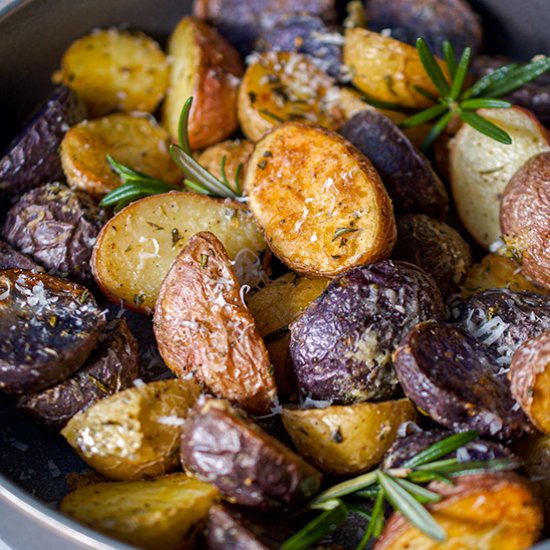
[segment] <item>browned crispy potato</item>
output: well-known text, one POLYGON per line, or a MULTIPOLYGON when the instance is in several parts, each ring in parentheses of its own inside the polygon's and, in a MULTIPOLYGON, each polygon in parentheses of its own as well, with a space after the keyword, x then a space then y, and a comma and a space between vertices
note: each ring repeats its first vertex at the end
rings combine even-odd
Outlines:
POLYGON ((501 197, 511 177, 529 158, 539 153, 550 150, 550 138, 548 132, 530 112, 518 107, 507 109, 482 109, 477 112, 506 131, 513 138, 513 143, 509 145, 502 144, 476 130, 467 124, 463 125, 450 144, 450 171, 452 191, 459 215, 465 227, 478 243, 487 249, 501 234, 499 219, 501 197))
POLYGON ((546 331, 522 344, 516 351, 513 356, 510 368, 511 391, 514 397, 531 420, 536 428, 545 433, 550 433, 550 331, 546 331))
POLYGON ((507 288, 514 291, 526 291, 546 294, 550 291, 536 285, 526 278, 521 272, 521 267, 511 259, 497 254, 492 253, 484 257, 480 262, 473 265, 469 271, 463 286, 462 294, 464 298, 481 291, 496 288, 507 288))
POLYGON ((168 367, 180 377, 184 377, 191 373, 212 393, 238 404, 246 410, 257 414, 268 413, 276 402, 276 387, 266 347, 256 328, 253 318, 245 304, 241 289, 222 243, 212 233, 202 232, 193 237, 174 261, 160 288, 154 316, 154 330, 160 353, 168 367))
POLYGON ((433 482, 427 487, 445 496, 440 502, 426 506, 435 520, 447 534, 446 541, 438 542, 411 525, 401 514, 395 512, 386 523, 382 534, 374 546, 374 550, 404 550, 408 549, 437 550, 477 549, 492 550, 524 550, 529 548, 538 540, 542 527, 542 506, 536 494, 535 488, 525 479, 511 472, 470 475, 457 478, 454 485, 449 485, 439 482, 433 482))
POLYGON ((127 389, 97 402, 89 408, 73 417, 61 432, 68 442, 91 467, 108 478, 120 480, 133 480, 162 475, 177 468, 180 435, 182 426, 189 410, 198 398, 200 393, 200 386, 192 380, 177 380, 173 379, 155 382, 127 389))
POLYGON ((249 198, 249 206, 263 230, 273 253, 293 269, 301 273, 320 276, 334 276, 354 266, 376 261, 387 257, 395 241, 396 231, 391 202, 378 174, 370 162, 355 147, 338 135, 325 129, 308 126, 300 123, 290 122, 276 128, 258 143, 250 160, 245 178, 245 188, 249 198))
POLYGON ((61 65, 61 79, 65 85, 72 89, 86 103, 90 116, 99 117, 118 110, 126 112, 134 111, 153 112, 165 94, 168 84, 168 63, 165 55, 155 41, 143 33, 111 29, 94 32, 75 41, 64 54, 61 65))
POLYGON ((211 231, 221 239, 230 257, 234 259, 241 250, 248 249, 257 255, 267 248, 265 241, 251 214, 240 204, 212 198, 193 193, 174 192, 166 194, 151 196, 133 203, 111 218, 98 235, 92 257, 92 269, 97 283, 110 300, 116 303, 122 302, 127 308, 146 313, 152 313, 162 280, 167 273, 174 259, 193 235, 201 231, 211 231))
POLYGON ((249 158, 255 146, 250 141, 237 139, 238 140, 229 140, 219 143, 208 148, 199 154, 197 159, 199 163, 215 176, 222 179, 222 172, 221 168, 224 156, 226 158, 225 163, 225 174, 230 183, 231 188, 235 190, 235 180, 238 174, 238 184, 242 188, 246 166, 249 158), (238 168, 242 163, 242 168, 237 175, 238 168))
POLYGON ((339 105, 340 97, 339 89, 335 84, 333 79, 316 66, 307 55, 289 52, 268 52, 259 55, 248 67, 239 90, 238 113, 240 125, 245 135, 252 141, 257 141, 274 127, 286 121, 300 121, 316 124, 329 129, 338 130, 344 120, 343 112, 339 105))
MULTIPOLYGON (((432 101, 415 90, 420 87, 434 96, 439 96, 438 91, 424 70, 416 49, 412 46, 386 36, 360 28, 346 29, 343 55, 345 64, 351 70, 353 84, 371 99, 393 104, 400 107, 420 109, 432 105, 432 101)), ((439 66, 446 72, 445 64, 438 59, 439 66)))
POLYGON ((500 211, 500 223, 506 244, 521 256, 521 269, 524 274, 546 288, 550 289, 550 152, 538 154, 530 159, 513 177, 505 189, 500 211))
POLYGON ((341 475, 358 473, 369 469, 379 463, 385 453, 396 439, 399 426, 405 421, 414 421, 416 417, 416 409, 409 399, 404 398, 398 400, 375 403, 359 403, 352 405, 335 405, 320 409, 299 409, 295 407, 284 407, 282 417, 283 423, 299 453, 322 472, 341 475))
POLYGON ((181 182, 183 177, 181 172, 172 160, 168 152, 169 136, 165 130, 157 125, 152 117, 148 117, 124 114, 115 114, 91 121, 84 121, 69 130, 62 141, 60 151, 63 170, 70 186, 85 191, 94 197, 99 198, 121 185, 121 179, 111 168, 106 159, 107 154, 111 155, 115 160, 134 169, 156 178, 173 183, 181 182))
POLYGON ((210 506, 215 502, 218 492, 212 485, 192 478, 182 473, 176 473, 149 481, 137 481, 110 483, 94 483, 80 488, 65 497, 60 506, 61 511, 83 524, 136 547, 153 550, 187 550, 194 547, 195 538, 205 525, 210 506))
POLYGON ((163 107, 163 123, 173 137, 177 138, 180 113, 185 102, 191 95, 194 99, 189 118, 188 132, 191 149, 201 149, 219 142, 228 137, 238 128, 237 113, 237 96, 240 79, 244 69, 239 54, 216 30, 205 23, 192 17, 185 17, 178 24, 169 40, 168 51, 173 60, 170 69, 170 85, 163 107))

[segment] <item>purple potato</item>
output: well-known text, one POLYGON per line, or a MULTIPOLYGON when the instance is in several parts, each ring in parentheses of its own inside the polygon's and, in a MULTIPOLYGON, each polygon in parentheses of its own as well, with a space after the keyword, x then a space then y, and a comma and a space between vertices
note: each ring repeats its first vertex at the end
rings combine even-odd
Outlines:
POLYGON ((28 254, 31 258, 56 275, 69 278, 86 285, 93 281, 90 266, 90 259, 95 239, 106 219, 103 211, 99 209, 87 194, 72 190, 60 183, 51 183, 25 193, 8 213, 3 230, 4 238, 9 244, 24 254, 28 254))
POLYGON ((38 265, 24 255, 11 248, 7 243, 0 241, 0 270, 5 269, 21 269, 39 271, 44 271, 43 268, 38 265))
POLYGON ((0 389, 5 392, 18 394, 39 391, 63 381, 82 366, 96 345, 104 325, 104 317, 90 292, 84 287, 41 273, 14 269, 0 271, 0 389))
POLYGON ((16 405, 38 422, 61 429, 75 414, 87 408, 100 399, 132 386, 133 381, 139 376, 139 360, 137 343, 124 320, 113 321, 113 326, 108 326, 99 339, 99 344, 81 369, 68 379, 44 391, 21 396, 17 400, 16 405))
POLYGON ((432 169, 429 162, 414 146, 398 127, 386 116, 374 110, 362 110, 347 121, 340 132, 343 136, 357 147, 372 163, 380 175, 393 202, 397 214, 419 213, 438 218, 444 218, 448 208, 448 196, 441 181, 432 169))
POLYGON ((437 422, 453 431, 477 430, 483 436, 504 440, 508 440, 533 431, 527 418, 512 396, 508 379, 498 372, 499 368, 495 354, 491 349, 477 342, 473 336, 459 327, 429 321, 419 324, 408 333, 394 355, 394 363, 398 378, 407 396, 437 422))
POLYGON ((20 194, 47 182, 62 178, 63 174, 58 150, 64 135, 69 128, 86 118, 86 111, 82 102, 67 87, 61 87, 56 90, 45 104, 31 120, 23 130, 8 147, 6 155, 0 161, 0 190, 12 194, 20 194))
POLYGON ((405 334, 419 322, 430 319, 443 320, 444 310, 441 294, 433 279, 418 267, 405 262, 382 261, 370 265, 355 268, 334 279, 320 297, 309 306, 290 326, 291 334, 289 352, 291 369, 294 374, 300 394, 318 400, 347 404, 373 399, 390 399, 399 387, 392 363, 391 356, 405 334))

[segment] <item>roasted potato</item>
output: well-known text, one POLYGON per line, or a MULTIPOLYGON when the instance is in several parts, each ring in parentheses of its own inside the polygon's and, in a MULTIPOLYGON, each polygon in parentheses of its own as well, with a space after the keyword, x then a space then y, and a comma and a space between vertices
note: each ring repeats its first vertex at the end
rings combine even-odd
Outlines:
POLYGON ((254 320, 244 302, 241 289, 222 243, 212 233, 202 232, 193 237, 174 261, 160 288, 154 316, 154 330, 160 353, 167 366, 179 376, 185 378, 190 373, 214 395, 227 399, 253 414, 268 414, 276 402, 276 387, 266 347, 256 328, 254 320))
POLYGON ((90 265, 92 250, 95 240, 106 219, 104 212, 100 210, 87 194, 72 190, 60 183, 51 183, 29 191, 23 195, 7 214, 3 229, 3 236, 8 243, 31 258, 54 274, 88 284, 93 281, 90 265))
POLYGON ((442 222, 421 214, 412 214, 401 217, 397 222, 398 236, 396 244, 392 252, 392 257, 398 260, 407 261, 421 267, 434 278, 444 297, 459 291, 459 286, 463 281, 472 263, 472 254, 469 246, 455 229, 442 222))
POLYGON ((509 383, 501 373, 495 356, 488 347, 478 343, 474 337, 459 327, 428 321, 419 324, 408 333, 394 354, 394 364, 397 375, 405 393, 415 404, 440 424, 454 431, 476 430, 484 436, 504 441, 533 431, 529 421, 511 395, 509 383))
POLYGON ((488 254, 480 262, 473 265, 469 270, 463 285, 462 293, 463 297, 468 297, 475 293, 490 289, 501 288, 505 288, 515 291, 526 291, 546 294, 550 291, 536 285, 521 274, 521 267, 511 259, 495 254, 488 254))
POLYGON ((333 130, 338 130, 343 123, 344 116, 339 104, 339 89, 331 78, 312 62, 308 56, 299 53, 270 51, 259 55, 252 60, 245 73, 239 90, 238 107, 238 116, 242 131, 251 141, 257 141, 273 128, 286 121, 300 121, 317 125, 333 130))
POLYGON ((290 362, 300 393, 313 399, 345 404, 375 399, 380 400, 391 398, 399 386, 392 364, 391 355, 405 334, 419 322, 430 319, 443 319, 444 309, 440 292, 432 278, 414 265, 403 262, 383 261, 351 270, 332 281, 322 295, 307 308, 302 315, 291 324, 290 362))
POLYGON ((115 111, 134 111, 153 112, 161 101, 168 86, 168 63, 165 55, 154 40, 142 33, 113 29, 97 30, 77 40, 67 49, 62 58, 60 76, 61 81, 83 99, 91 117, 100 117, 115 111))
POLYGON ((516 255, 520 256, 521 269, 522 273, 544 287, 550 290, 550 151, 531 158, 516 172, 504 190, 500 211, 500 224, 506 245, 511 248, 516 255))
POLYGON ((107 154, 111 155, 115 160, 134 169, 156 178, 172 183, 179 183, 183 178, 182 173, 172 160, 168 152, 169 136, 167 132, 156 124, 152 117, 124 114, 120 113, 90 121, 84 121, 69 130, 62 141, 60 151, 63 170, 70 186, 85 191, 93 197, 98 199, 121 185, 121 179, 111 168, 106 159, 107 154))
POLYGON ((65 381, 40 392, 19 396, 16 402, 17 407, 37 421, 41 423, 61 429, 78 412, 87 408, 97 401, 132 386, 133 381, 139 376, 139 359, 137 343, 124 320, 115 320, 99 337, 100 342, 82 368, 65 381))
POLYGON ((56 90, 28 123, 20 134, 9 144, 5 156, 0 157, 0 191, 15 195, 20 194, 49 181, 54 181, 62 177, 63 173, 58 152, 59 146, 67 130, 73 125, 84 119, 86 115, 86 110, 81 100, 66 87, 61 87, 56 90))
POLYGON ((444 542, 436 541, 414 527, 400 514, 395 512, 386 523, 382 534, 374 546, 374 550, 403 550, 407 549, 438 550, 472 549, 497 550, 527 550, 538 540, 542 527, 542 506, 534 486, 528 480, 510 472, 471 475, 460 477, 451 486, 441 482, 433 482, 428 485, 429 490, 436 491, 444 497, 440 502, 427 505, 428 510, 434 519, 448 535, 444 542))
POLYGON ((370 29, 379 32, 385 29, 389 29, 393 38, 414 46, 417 38, 422 37, 426 40, 432 51, 439 56, 443 56, 443 42, 449 40, 459 56, 466 47, 472 48, 474 55, 481 45, 482 37, 482 29, 480 19, 465 0, 391 0, 366 0, 365 5, 366 18, 370 29))
POLYGON ((238 128, 237 113, 237 94, 240 78, 244 70, 239 54, 216 30, 205 23, 192 17, 185 17, 178 24, 170 38, 167 51, 172 58, 170 70, 170 85, 163 107, 163 123, 173 138, 177 139, 180 114, 185 101, 190 97, 194 98, 189 117, 188 132, 191 149, 202 149, 226 139, 238 128))
POLYGON ((539 153, 550 150, 550 137, 546 130, 530 112, 518 107, 507 109, 480 109, 478 113, 506 131, 514 141, 511 145, 502 144, 476 130, 467 124, 463 125, 450 143, 450 171, 452 191, 460 218, 468 231, 481 246, 488 248, 501 234, 499 221, 500 199, 511 177, 529 158, 539 153))
POLYGON ((340 133, 360 150, 372 163, 380 175, 393 203, 395 212, 399 214, 415 213, 429 215, 436 218, 443 218, 448 208, 448 196, 442 183, 431 167, 429 162, 414 146, 404 134, 388 117, 374 110, 363 110, 347 121, 340 133))
POLYGON ((94 483, 78 489, 65 497, 60 506, 61 511, 83 524, 136 547, 153 550, 191 550, 194 546, 195 538, 205 525, 209 509, 216 499, 217 491, 212 485, 196 480, 182 473, 177 473, 152 480, 109 483, 94 483))
POLYGON ((321 474, 278 441, 223 400, 207 399, 204 403, 198 404, 184 426, 181 443, 181 458, 183 466, 195 476, 211 483, 217 487, 225 498, 237 504, 259 508, 290 507, 297 505, 312 497, 320 488, 321 474))
MULTIPOLYGON (((390 37, 360 28, 346 29, 343 56, 344 64, 349 67, 354 85, 371 99, 388 103, 405 108, 421 109, 432 105, 431 100, 417 91, 420 87, 435 97, 439 95, 437 90, 425 71, 415 48, 390 37)), ((446 73, 447 69, 442 61, 438 60, 441 69, 446 73)))
POLYGON ((514 353, 510 367, 511 390, 513 395, 536 428, 545 433, 550 433, 550 329, 531 340, 526 341, 514 353))
POLYGON ((64 380, 82 365, 95 347, 104 324, 104 318, 90 292, 83 287, 45 274, 17 269, 0 271, 0 390, 9 393, 23 393, 40 391, 64 380))
POLYGON ((10 247, 7 243, 0 241, 0 270, 9 269, 22 269, 42 272, 44 269, 29 258, 10 247))
POLYGON ((68 442, 86 462, 98 472, 111 479, 124 480, 134 480, 161 475, 176 469, 178 462, 179 443, 182 426, 189 410, 198 398, 200 393, 200 387, 192 380, 183 381, 174 379, 154 382, 130 388, 103 399, 73 417, 61 432, 68 442))
POLYGON ((194 193, 174 192, 166 194, 153 196, 134 202, 114 216, 103 228, 97 238, 92 257, 92 269, 97 283, 110 300, 118 303, 122 301, 127 308, 146 313, 153 311, 162 280, 167 273, 174 259, 193 235, 201 231, 212 231, 222 242, 232 259, 245 248, 258 254, 266 249, 266 244, 257 225, 248 211, 239 203, 215 199, 194 193))
POLYGON ((301 409, 294 407, 284 407, 282 417, 283 423, 299 453, 322 472, 340 475, 355 474, 370 469, 380 462, 381 458, 395 440, 399 426, 404 422, 416 420, 416 411, 414 405, 407 399, 374 403, 361 403, 345 406, 331 406, 320 409, 301 409))
POLYGON ((293 122, 284 124, 276 128, 258 143, 249 162, 245 178, 245 190, 248 195, 250 208, 262 229, 274 254, 295 271, 309 275, 334 276, 354 266, 376 261, 387 257, 395 241, 396 232, 391 203, 378 174, 369 161, 354 147, 341 137, 327 130, 293 122))

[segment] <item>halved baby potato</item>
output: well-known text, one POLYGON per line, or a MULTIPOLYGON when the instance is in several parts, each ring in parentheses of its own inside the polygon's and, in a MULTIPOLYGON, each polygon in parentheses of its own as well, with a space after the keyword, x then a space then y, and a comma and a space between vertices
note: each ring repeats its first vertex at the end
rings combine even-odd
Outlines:
POLYGON ((185 17, 178 24, 169 40, 168 53, 172 60, 170 71, 170 85, 163 107, 163 123, 173 138, 177 139, 180 113, 185 102, 191 95, 194 99, 189 118, 188 132, 191 149, 202 149, 226 139, 238 128, 237 113, 237 94, 241 76, 244 70, 239 54, 217 31, 204 22, 192 17, 185 17))
POLYGON ((110 300, 116 303, 122 302, 127 308, 145 313, 153 311, 162 280, 168 272, 173 261, 191 237, 201 231, 211 231, 221 240, 231 258, 235 258, 242 249, 249 249, 257 254, 265 250, 267 244, 249 211, 239 203, 212 198, 194 193, 173 192, 149 197, 132 203, 109 220, 98 236, 92 256, 92 270, 97 283, 110 300))
POLYGON ((130 167, 153 177, 172 183, 179 183, 183 177, 181 172, 172 160, 168 151, 170 137, 164 129, 157 125, 152 117, 123 114, 114 114, 91 121, 86 120, 74 126, 66 133, 60 148, 62 167, 70 187, 84 190, 95 198, 99 198, 121 185, 121 179, 111 168, 106 159, 107 154, 111 155, 115 160, 130 167))
POLYGON ((61 66, 61 81, 86 102, 90 116, 95 117, 103 116, 117 110, 126 112, 135 111, 153 112, 161 101, 168 86, 168 63, 165 55, 153 39, 140 32, 123 31, 115 28, 107 30, 98 30, 75 41, 63 55, 61 66))
POLYGON ((242 131, 251 141, 257 141, 274 127, 286 121, 298 121, 311 123, 337 131, 344 121, 344 114, 340 106, 340 91, 332 78, 314 64, 308 56, 291 52, 268 52, 258 55, 248 66, 239 91, 238 114, 242 131))
POLYGON ((342 137, 325 129, 294 122, 288 122, 276 128, 257 144, 249 162, 245 178, 245 190, 248 195, 250 208, 262 229, 273 253, 295 271, 310 275, 332 277, 352 267, 383 259, 388 256, 396 239, 396 228, 390 199, 378 174, 368 159, 342 137))
POLYGON ((218 492, 214 486, 192 478, 181 472, 148 481, 138 481, 107 483, 95 483, 79 488, 65 497, 60 506, 61 511, 83 524, 136 547, 154 550, 180 550, 193 548, 196 537, 205 525, 210 507, 216 500, 218 492))

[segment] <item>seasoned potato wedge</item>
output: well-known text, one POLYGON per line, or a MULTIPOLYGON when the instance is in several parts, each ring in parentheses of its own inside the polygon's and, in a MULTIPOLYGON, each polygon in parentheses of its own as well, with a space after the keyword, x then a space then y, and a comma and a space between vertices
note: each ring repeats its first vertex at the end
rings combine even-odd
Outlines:
POLYGON ((173 60, 170 69, 170 85, 163 107, 163 123, 173 137, 177 139, 180 113, 185 102, 191 95, 194 99, 189 118, 188 132, 191 149, 201 149, 217 143, 230 136, 238 128, 237 113, 237 95, 239 82, 244 69, 239 54, 216 30, 205 23, 192 17, 185 17, 178 24, 169 40, 168 51, 173 60))
POLYGON ((121 185, 121 179, 111 168, 106 159, 107 154, 111 155, 115 160, 153 177, 173 183, 181 182, 182 173, 172 160, 168 152, 169 136, 167 132, 156 124, 151 117, 122 114, 114 114, 95 120, 82 122, 69 130, 62 141, 60 151, 63 170, 70 186, 85 191, 94 197, 99 198, 121 185))
POLYGON ((260 55, 249 64, 239 90, 238 115, 242 131, 251 141, 257 141, 274 127, 286 121, 296 120, 315 124, 337 131, 345 119, 339 104, 339 89, 331 78, 319 68, 306 55, 288 52, 268 52, 260 55))
POLYGON ((182 473, 176 473, 148 481, 138 481, 107 483, 94 483, 78 489, 65 497, 60 506, 61 511, 83 524, 136 547, 154 550, 189 550, 194 547, 195 538, 205 525, 210 507, 217 499, 217 490, 210 484, 196 480, 182 473))
POLYGON ((462 293, 463 297, 468 297, 478 292, 489 289, 500 288, 507 288, 514 291, 524 291, 548 294, 549 291, 535 284, 529 280, 521 273, 521 269, 519 265, 511 259, 492 253, 484 257, 480 262, 473 265, 469 271, 463 285, 462 293))
POLYGON ((86 102, 89 113, 92 117, 102 116, 118 110, 127 112, 134 111, 153 112, 165 94, 168 84, 168 63, 165 55, 154 40, 142 33, 110 29, 93 32, 75 41, 63 55, 61 66, 61 81, 86 102))
POLYGON ((213 233, 201 232, 193 237, 174 261, 160 288, 154 316, 154 330, 160 353, 167 366, 181 378, 191 373, 213 394, 238 404, 246 410, 257 414, 268 413, 276 402, 276 389, 266 347, 255 326, 254 320, 243 300, 240 286, 223 245, 213 233))
POLYGON ((500 223, 505 242, 516 254, 521 256, 521 267, 522 273, 550 290, 550 151, 531 158, 513 177, 505 189, 500 210, 500 223))
POLYGON ((550 150, 550 138, 548 132, 530 112, 518 107, 507 109, 481 109, 478 113, 503 129, 513 138, 512 145, 501 144, 479 132, 467 124, 463 125, 450 144, 450 170, 452 190, 458 212, 465 227, 478 243, 487 249, 501 234, 499 219, 501 197, 511 177, 529 158, 539 153, 550 150))
POLYGON ((454 485, 447 485, 440 482, 432 482, 427 488, 437 491, 444 497, 440 502, 427 505, 431 515, 447 534, 446 541, 438 542, 411 525, 400 513, 394 513, 385 525, 383 533, 374 546, 374 550, 404 550, 408 549, 437 550, 477 549, 490 550, 526 550, 536 542, 542 529, 542 506, 538 498, 534 487, 525 479, 511 472, 471 475, 457 478, 454 485))
POLYGON ((240 251, 246 248, 258 254, 266 248, 264 238, 250 213, 239 203, 228 202, 192 193, 174 192, 148 197, 133 203, 114 216, 103 228, 98 236, 92 256, 92 269, 98 285, 112 301, 124 303, 129 309, 149 313, 153 311, 162 280, 167 273, 174 259, 192 236, 201 231, 212 231, 223 243, 230 257, 235 258, 240 251))
MULTIPOLYGON (((351 71, 353 84, 370 98, 404 107, 420 109, 428 107, 433 103, 427 97, 417 92, 417 88, 422 88, 434 96, 438 97, 438 91, 426 73, 415 48, 407 44, 386 36, 360 28, 346 29, 343 55, 344 63, 351 71)), ((438 60, 441 70, 446 71, 444 63, 438 60)))
POLYGON ((334 276, 351 267, 386 258, 395 242, 396 231, 391 202, 378 174, 369 161, 347 141, 333 132, 299 123, 290 122, 277 127, 257 144, 248 166, 245 178, 245 189, 249 197, 249 206, 263 230, 273 253, 294 270, 305 274, 321 276, 334 276))
POLYGON ((290 337, 288 326, 314 300, 319 296, 329 283, 329 279, 307 277, 293 273, 289 273, 270 281, 261 289, 247 298, 246 302, 255 320, 258 331, 265 341, 274 370, 278 389, 280 394, 288 395, 292 388, 285 369, 290 337))
POLYGON ((86 410, 75 415, 61 432, 69 443, 87 463, 97 471, 108 478, 122 480, 132 480, 161 475, 175 469, 178 463, 178 455, 181 427, 188 412, 200 395, 200 387, 192 380, 176 380, 172 379, 130 388, 99 401, 86 410))
POLYGON ((361 403, 345 406, 331 406, 321 409, 300 409, 293 407, 285 407, 282 416, 283 423, 299 453, 322 472, 341 475, 359 473, 375 466, 395 440, 399 426, 405 421, 414 421, 416 417, 415 407, 409 399, 404 399, 374 403, 361 403))

